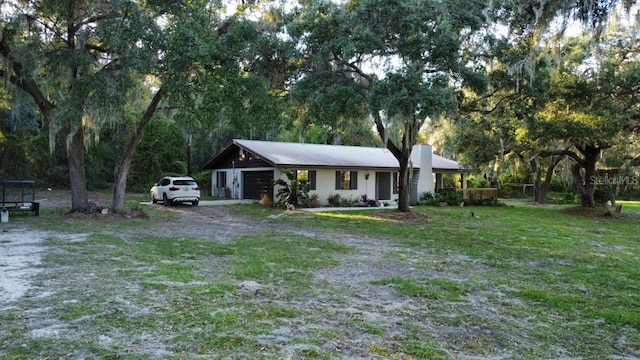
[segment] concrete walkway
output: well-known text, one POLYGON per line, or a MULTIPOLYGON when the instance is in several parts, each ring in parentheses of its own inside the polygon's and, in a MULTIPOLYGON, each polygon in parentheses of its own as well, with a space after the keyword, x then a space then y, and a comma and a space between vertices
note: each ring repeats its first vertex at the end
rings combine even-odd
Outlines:
POLYGON ((243 199, 229 199, 227 200, 202 200, 199 202, 199 206, 212 206, 223 205, 244 204, 248 204, 257 203, 257 200, 243 199))
MULTIPOLYGON (((318 212, 325 212, 346 211, 369 210, 383 209, 387 210, 394 209, 398 208, 395 206, 387 206, 383 207, 328 207, 306 208, 296 208, 297 211, 318 212)), ((228 200, 202 200, 199 202, 199 206, 212 206, 221 205, 244 204, 248 204, 257 203, 257 200, 239 199, 230 199, 228 200)))
MULTIPOLYGON (((346 211, 369 210, 383 209, 388 210, 395 209, 398 207, 392 206, 387 206, 383 207, 328 207, 306 208, 296 208, 296 211, 317 212, 327 212, 346 211)), ((258 203, 258 200, 242 199, 229 199, 225 200, 201 200, 198 206, 220 206, 224 205, 245 204, 251 204, 258 203)), ((144 201, 139 204, 148 205, 152 205, 150 201, 144 201)), ((162 206, 162 201, 156 205, 162 206)), ((187 202, 186 206, 191 206, 187 202)))
MULTIPOLYGON (((214 206, 223 205, 244 204, 248 204, 257 203, 257 200, 233 199, 226 200, 200 200, 198 206, 214 206)), ((151 201, 141 201, 140 204, 145 205, 152 205, 151 201)), ((155 205, 163 206, 162 201, 155 205)), ((191 206, 191 203, 184 203, 185 206, 191 206)))
POLYGON ((386 206, 384 207, 328 207, 306 208, 295 208, 300 211, 315 212, 324 212, 345 211, 368 210, 379 210, 383 209, 386 210, 397 209, 397 207, 386 206))

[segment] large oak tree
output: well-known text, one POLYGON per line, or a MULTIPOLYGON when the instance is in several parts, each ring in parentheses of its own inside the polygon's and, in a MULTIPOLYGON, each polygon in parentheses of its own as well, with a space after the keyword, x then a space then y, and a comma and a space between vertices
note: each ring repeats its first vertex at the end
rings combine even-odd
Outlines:
POLYGON ((0 54, 4 60, 0 72, 19 91, 27 93, 34 99, 43 120, 41 126, 51 131, 51 144, 61 146, 66 150, 71 193, 71 212, 89 211, 85 170, 85 153, 92 141, 98 139, 101 129, 120 120, 122 107, 128 100, 129 90, 138 85, 141 75, 151 72, 161 48, 159 37, 160 32, 152 12, 133 1, 98 1, 49 0, 36 2, 28 1, 15 1, 5 5, 9 10, 0 22, 0 54))
MULTIPOLYGON (((259 23, 243 19, 242 12, 251 8, 249 1, 235 13, 225 13, 222 4, 205 0, 184 2, 157 0, 142 2, 124 0, 110 1, 49 0, 40 2, 15 1, 1 23, 0 53, 4 59, 0 71, 15 87, 16 91, 24 91, 34 99, 39 108, 43 121, 41 125, 52 132, 52 144, 62 146, 67 154, 71 194, 72 212, 91 211, 86 191, 85 155, 94 140, 98 140, 104 127, 117 124, 120 134, 127 134, 128 140, 124 142, 120 160, 115 169, 112 208, 114 212, 122 212, 127 180, 134 154, 147 126, 161 106, 176 120, 184 123, 185 138, 201 128, 198 124, 223 110, 205 113, 203 103, 238 102, 243 109, 225 104, 237 124, 242 118, 249 129, 259 131, 272 119, 259 119, 279 112, 273 102, 269 102, 271 85, 260 85, 263 78, 247 76, 250 67, 267 66, 276 59, 271 48, 262 40, 259 23), (217 94, 219 99, 211 99, 209 90, 224 87, 228 90, 217 94), (253 112, 240 117, 248 108, 253 112), (249 117, 254 123, 247 123, 249 117)), ((273 77, 282 68, 276 68, 268 74, 273 77)))
POLYGON ((298 21, 290 26, 290 34, 299 41, 303 53, 301 75, 302 83, 313 82, 318 85, 318 95, 344 94, 340 101, 326 102, 325 107, 342 105, 332 113, 350 114, 355 109, 366 109, 375 122, 375 126, 385 146, 398 160, 400 166, 399 177, 399 211, 409 211, 409 176, 411 151, 418 138, 419 128, 431 117, 436 117, 445 111, 454 111, 456 106, 455 91, 461 87, 470 85, 480 89, 484 84, 481 76, 477 76, 474 62, 469 59, 467 49, 473 48, 474 36, 486 24, 482 12, 485 4, 481 1, 468 1, 463 4, 457 1, 414 0, 408 1, 355 0, 339 5, 331 2, 315 1, 305 2, 299 14, 298 21))

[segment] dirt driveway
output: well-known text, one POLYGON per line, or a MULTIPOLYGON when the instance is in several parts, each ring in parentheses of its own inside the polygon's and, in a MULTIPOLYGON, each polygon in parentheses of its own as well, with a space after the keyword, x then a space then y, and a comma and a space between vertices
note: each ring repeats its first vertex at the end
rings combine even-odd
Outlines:
MULTIPOLYGON (((161 219, 150 218, 144 234, 164 237, 197 237, 227 243, 237 236, 275 232, 285 232, 303 235, 307 237, 337 241, 356 250, 344 260, 343 266, 322 269, 315 274, 316 281, 329 283, 347 289, 346 299, 319 299, 313 297, 287 305, 306 312, 318 306, 318 311, 309 313, 312 318, 301 319, 299 324, 288 330, 290 338, 305 336, 301 332, 310 324, 316 323, 333 331, 340 328, 343 321, 348 321, 355 316, 365 316, 385 321, 391 328, 396 328, 404 322, 395 315, 407 303, 406 299, 397 297, 389 288, 370 285, 371 280, 415 273, 415 269, 403 265, 377 264, 385 255, 396 247, 386 240, 348 234, 326 233, 317 230, 296 228, 267 220, 257 221, 224 206, 194 206, 185 205, 165 208, 173 213, 173 222, 189 226, 169 226, 161 219), (328 311, 333 315, 329 318, 322 316, 328 311), (387 313, 388 317, 378 312, 387 313)), ((93 268, 75 268, 69 272, 68 265, 56 267, 42 267, 41 262, 46 253, 61 257, 61 249, 48 245, 42 245, 44 241, 69 243, 86 241, 92 233, 63 233, 39 230, 29 226, 28 221, 11 221, 0 225, 0 315, 18 311, 30 314, 25 325, 29 330, 28 337, 64 340, 73 328, 74 338, 92 335, 92 330, 61 322, 46 315, 52 305, 51 301, 67 289, 85 288, 84 292, 93 292, 112 287, 108 277, 97 279, 93 268)), ((368 334, 361 334, 349 340, 349 346, 339 342, 329 346, 337 347, 331 352, 344 354, 347 358, 374 359, 379 357, 370 353, 367 349, 372 340, 368 334)), ((105 234, 113 234, 122 239, 133 239, 140 236, 138 227, 118 226, 117 222, 105 222, 104 226, 95 230, 105 234)), ((176 356, 160 342, 134 350, 140 355, 155 358, 176 356)), ((48 193, 40 194, 43 208, 69 208, 67 198, 48 193)), ((131 342, 130 334, 122 333, 118 339, 112 337, 109 341, 124 344, 131 342)), ((292 344, 290 348, 285 347, 281 352, 285 354, 296 354, 298 345, 292 344)), ((99 203, 106 201, 103 195, 93 194, 89 200, 99 203)), ((132 294, 125 294, 131 289, 119 289, 114 296, 126 298, 132 294)), ((282 335, 274 339, 261 341, 281 343, 282 335)), ((71 299, 57 301, 73 303, 78 300, 71 299)), ((0 323, 0 337, 6 329, 0 323)), ((162 206, 149 204, 143 206, 162 206)))
MULTIPOLYGON (((13 221, 16 216, 24 217, 24 213, 17 215, 9 213, 9 223, 0 223, 0 310, 14 308, 19 301, 29 289, 33 280, 42 270, 39 266, 43 253, 47 251, 46 247, 42 246, 42 242, 47 239, 54 238, 71 241, 80 241, 86 238, 89 234, 65 234, 30 228, 27 221, 13 221)), ((149 220, 153 225, 148 228, 152 232, 156 231, 158 235, 164 235, 171 236, 176 234, 212 237, 221 241, 226 241, 237 234, 248 233, 254 233, 250 222, 220 206, 214 206, 213 202, 204 202, 203 206, 197 209, 186 206, 178 206, 174 208, 179 217, 180 221, 192 225, 179 230, 173 227, 167 227, 160 223, 153 224, 153 219, 149 220)), ((65 209, 70 208, 70 200, 66 192, 55 192, 41 191, 36 194, 36 199, 41 205, 42 209, 48 208, 65 209)), ((106 195, 99 193, 90 193, 90 201, 97 204, 104 204, 109 200, 106 195)), ((228 203, 220 202, 214 205, 225 205, 228 203)), ((148 203, 149 206, 159 206, 148 203)))

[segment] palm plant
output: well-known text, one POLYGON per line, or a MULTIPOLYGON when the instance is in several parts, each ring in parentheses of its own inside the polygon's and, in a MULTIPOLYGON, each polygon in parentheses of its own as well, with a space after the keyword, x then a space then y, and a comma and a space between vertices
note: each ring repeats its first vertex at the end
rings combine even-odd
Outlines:
POLYGON ((310 202, 309 193, 310 187, 307 180, 298 180, 297 177, 296 171, 292 170, 284 170, 282 173, 286 175, 287 180, 281 179, 274 180, 274 185, 279 186, 276 196, 276 207, 283 207, 287 203, 297 206, 301 205, 302 206, 308 207, 310 202))

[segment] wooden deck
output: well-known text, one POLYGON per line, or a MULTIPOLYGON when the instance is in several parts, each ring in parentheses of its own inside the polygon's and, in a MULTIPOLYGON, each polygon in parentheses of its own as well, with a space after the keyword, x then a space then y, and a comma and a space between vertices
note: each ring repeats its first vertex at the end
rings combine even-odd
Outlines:
POLYGON ((498 199, 498 188, 467 188, 465 189, 458 189, 457 191, 464 193, 462 197, 464 202, 471 205, 482 204, 488 203, 493 204, 497 203, 498 199))

